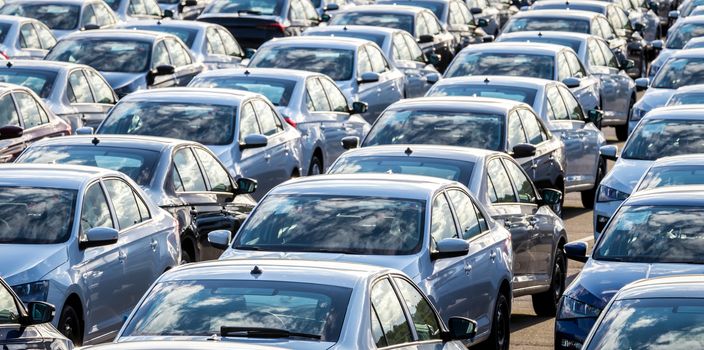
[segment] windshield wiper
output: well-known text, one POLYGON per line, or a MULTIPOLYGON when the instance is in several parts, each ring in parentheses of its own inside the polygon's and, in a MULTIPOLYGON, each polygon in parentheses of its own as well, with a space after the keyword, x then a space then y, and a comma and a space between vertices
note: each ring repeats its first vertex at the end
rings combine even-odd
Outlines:
POLYGON ((282 338, 299 337, 320 340, 322 335, 293 332, 283 329, 252 327, 235 327, 221 326, 220 335, 224 337, 231 336, 242 336, 252 338, 282 338))

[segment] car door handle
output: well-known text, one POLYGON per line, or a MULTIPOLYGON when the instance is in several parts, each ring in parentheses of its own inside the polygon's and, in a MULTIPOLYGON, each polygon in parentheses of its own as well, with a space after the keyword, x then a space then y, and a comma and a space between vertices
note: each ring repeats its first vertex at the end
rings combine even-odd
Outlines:
POLYGON ((266 154, 264 157, 264 158, 267 162, 270 161, 271 157, 271 154, 266 154))
POLYGON ((120 251, 118 255, 118 260, 120 263, 124 263, 124 262, 126 258, 126 254, 122 251, 120 251))
POLYGON ((464 271, 468 273, 471 272, 472 268, 472 265, 468 264, 465 264, 464 271))
POLYGON ((150 246, 152 250, 156 251, 156 249, 158 246, 158 241, 154 239, 152 239, 151 243, 150 241, 150 246))
POLYGON ((492 261, 494 261, 496 257, 496 255, 497 255, 495 251, 492 250, 489 256, 492 261))

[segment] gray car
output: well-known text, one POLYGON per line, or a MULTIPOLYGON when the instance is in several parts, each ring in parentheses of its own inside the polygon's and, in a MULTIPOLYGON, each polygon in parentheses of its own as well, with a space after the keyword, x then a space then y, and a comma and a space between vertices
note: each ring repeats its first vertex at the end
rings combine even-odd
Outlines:
MULTIPOLYGON (((693 39, 700 38, 704 33, 704 16, 691 16, 679 20, 668 30, 667 40, 655 40, 652 44, 655 49, 659 51, 658 55, 651 64, 648 73, 648 77, 652 78, 668 59, 675 53, 685 48, 689 41, 693 39)), ((688 49, 693 47, 686 47, 688 49)))
POLYGON ((507 350, 509 339, 508 325, 511 299, 511 268, 513 260, 510 233, 492 219, 486 210, 460 183, 439 178, 388 174, 353 174, 349 175, 324 175, 300 179, 280 185, 262 199, 230 245, 226 236, 211 234, 211 242, 229 247, 220 259, 306 259, 328 261, 356 262, 399 269, 408 275, 428 296, 446 323, 452 315, 468 317, 477 320, 477 336, 470 342, 474 344, 492 338, 491 345, 505 344, 499 348, 507 350))
POLYGON ((33 90, 38 96, 42 98, 51 111, 70 125, 73 131, 85 126, 92 127, 97 127, 117 101, 117 97, 110 86, 98 71, 86 65, 65 62, 14 60, 0 67, 0 82, 16 84, 21 85, 33 90))
POLYGON ((249 63, 249 67, 258 68, 282 68, 304 70, 325 74, 335 81, 346 96, 349 101, 363 101, 368 104, 368 111, 362 115, 368 122, 372 123, 386 107, 402 98, 405 90, 405 75, 392 65, 377 45, 367 40, 339 37, 334 38, 324 37, 308 36, 306 37, 290 37, 270 41, 262 45, 249 63))
POLYGON ((145 30, 162 32, 172 34, 180 38, 190 50, 193 56, 196 61, 202 63, 209 69, 239 68, 246 55, 245 51, 241 48, 236 39, 223 27, 219 25, 204 22, 180 20, 142 20, 123 23, 117 26, 119 28, 145 30))
POLYGON ((0 10, 0 15, 10 15, 27 17, 39 20, 52 30, 55 37, 60 38, 74 32, 88 29, 107 28, 113 26, 119 21, 117 17, 107 4, 101 0, 19 0, 15 1, 8 1, 0 10))
POLYGON ((560 193, 553 190, 538 191, 516 161, 504 153, 473 148, 424 145, 388 145, 362 148, 345 153, 330 169, 330 174, 371 173, 395 173, 425 175, 456 180, 465 184, 491 217, 508 229, 511 234, 514 260, 512 267, 514 297, 531 294, 534 310, 539 315, 554 315, 560 297, 566 285, 567 264, 562 247, 567 241, 564 223, 548 206, 559 200, 560 193))
POLYGON ((95 134, 120 134, 158 136, 198 142, 208 147, 223 163, 233 178, 249 177, 258 180, 258 190, 253 196, 258 199, 279 183, 301 175, 301 133, 283 120, 274 107, 264 96, 250 92, 226 89, 171 88, 167 89, 141 91, 130 95, 120 100, 97 130, 95 134))
POLYGON ((565 173, 565 192, 580 192, 583 205, 587 208, 593 207, 596 190, 600 181, 606 173, 606 161, 600 157, 599 148, 607 143, 602 132, 598 129, 600 114, 595 111, 583 111, 576 99, 563 83, 535 78, 524 78, 501 76, 469 76, 471 77, 448 78, 437 84, 428 92, 428 96, 471 96, 504 98, 530 104, 551 132, 560 138, 564 144, 566 162, 565 173))
POLYGON ((261 93, 269 99, 287 123, 301 131, 302 155, 302 168, 306 170, 306 175, 322 174, 345 150, 341 142, 344 137, 354 137, 363 138, 371 126, 358 113, 365 111, 366 106, 362 101, 349 104, 342 92, 329 77, 322 74, 296 70, 265 68, 248 68, 233 70, 217 70, 204 73, 196 77, 189 86, 204 88, 227 88, 261 93))
POLYGON ((56 43, 56 39, 50 29, 40 21, 31 18, 15 16, 0 15, 0 56, 6 59, 26 59, 39 60, 43 59, 46 54, 56 43))
POLYGON ((154 204, 135 182, 122 173, 98 168, 77 166, 12 164, 0 166, 0 274, 24 302, 41 301, 54 305, 58 316, 52 323, 76 345, 104 342, 113 338, 139 298, 163 272, 178 265, 181 253, 178 236, 178 227, 171 215, 154 204))
POLYGON ((121 22, 131 21, 143 19, 160 19, 163 17, 171 17, 173 14, 171 16, 163 15, 160 7, 156 0, 104 0, 111 8, 121 22))

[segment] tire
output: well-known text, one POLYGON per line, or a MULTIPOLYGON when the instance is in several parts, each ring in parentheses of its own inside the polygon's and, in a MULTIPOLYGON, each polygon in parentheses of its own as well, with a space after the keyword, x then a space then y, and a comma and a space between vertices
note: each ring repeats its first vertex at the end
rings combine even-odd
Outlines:
POLYGON ((622 125, 615 126, 615 131, 618 141, 626 141, 628 137, 628 128, 630 120, 630 114, 633 107, 635 103, 635 97, 632 97, 629 105, 627 118, 626 120, 626 124, 622 125))
POLYGON ((489 338, 478 346, 481 350, 508 350, 510 343, 510 313, 509 304, 506 296, 500 293, 497 298, 492 322, 491 331, 489 338))
POLYGON ((584 208, 589 209, 593 209, 595 200, 597 193, 598 187, 606 172, 606 162, 601 158, 600 158, 594 185, 592 189, 581 192, 581 201, 584 208))
POLYGON ((311 160, 311 161, 308 172, 308 176, 310 176, 319 175, 323 173, 323 165, 322 161, 318 155, 314 155, 311 160))
POLYGON ((532 302, 534 310, 538 316, 553 317, 556 313, 559 301, 565 289, 566 274, 567 266, 565 258, 561 247, 559 248, 556 254, 552 275, 550 287, 548 291, 541 293, 532 295, 532 302))
POLYGON ((83 338, 83 331, 81 325, 82 324, 81 319, 78 313, 73 306, 69 305, 65 305, 62 310, 59 320, 57 329, 65 336, 72 341, 75 346, 81 346, 83 338))

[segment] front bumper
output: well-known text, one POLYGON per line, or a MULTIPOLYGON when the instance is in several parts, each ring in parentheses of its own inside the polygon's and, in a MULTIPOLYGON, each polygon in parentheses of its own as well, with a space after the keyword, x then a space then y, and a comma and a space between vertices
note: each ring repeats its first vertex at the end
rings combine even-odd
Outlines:
POLYGON ((563 319, 556 320, 555 325, 555 350, 577 350, 581 349, 591 329, 596 322, 597 318, 595 317, 584 317, 586 318, 563 319))

